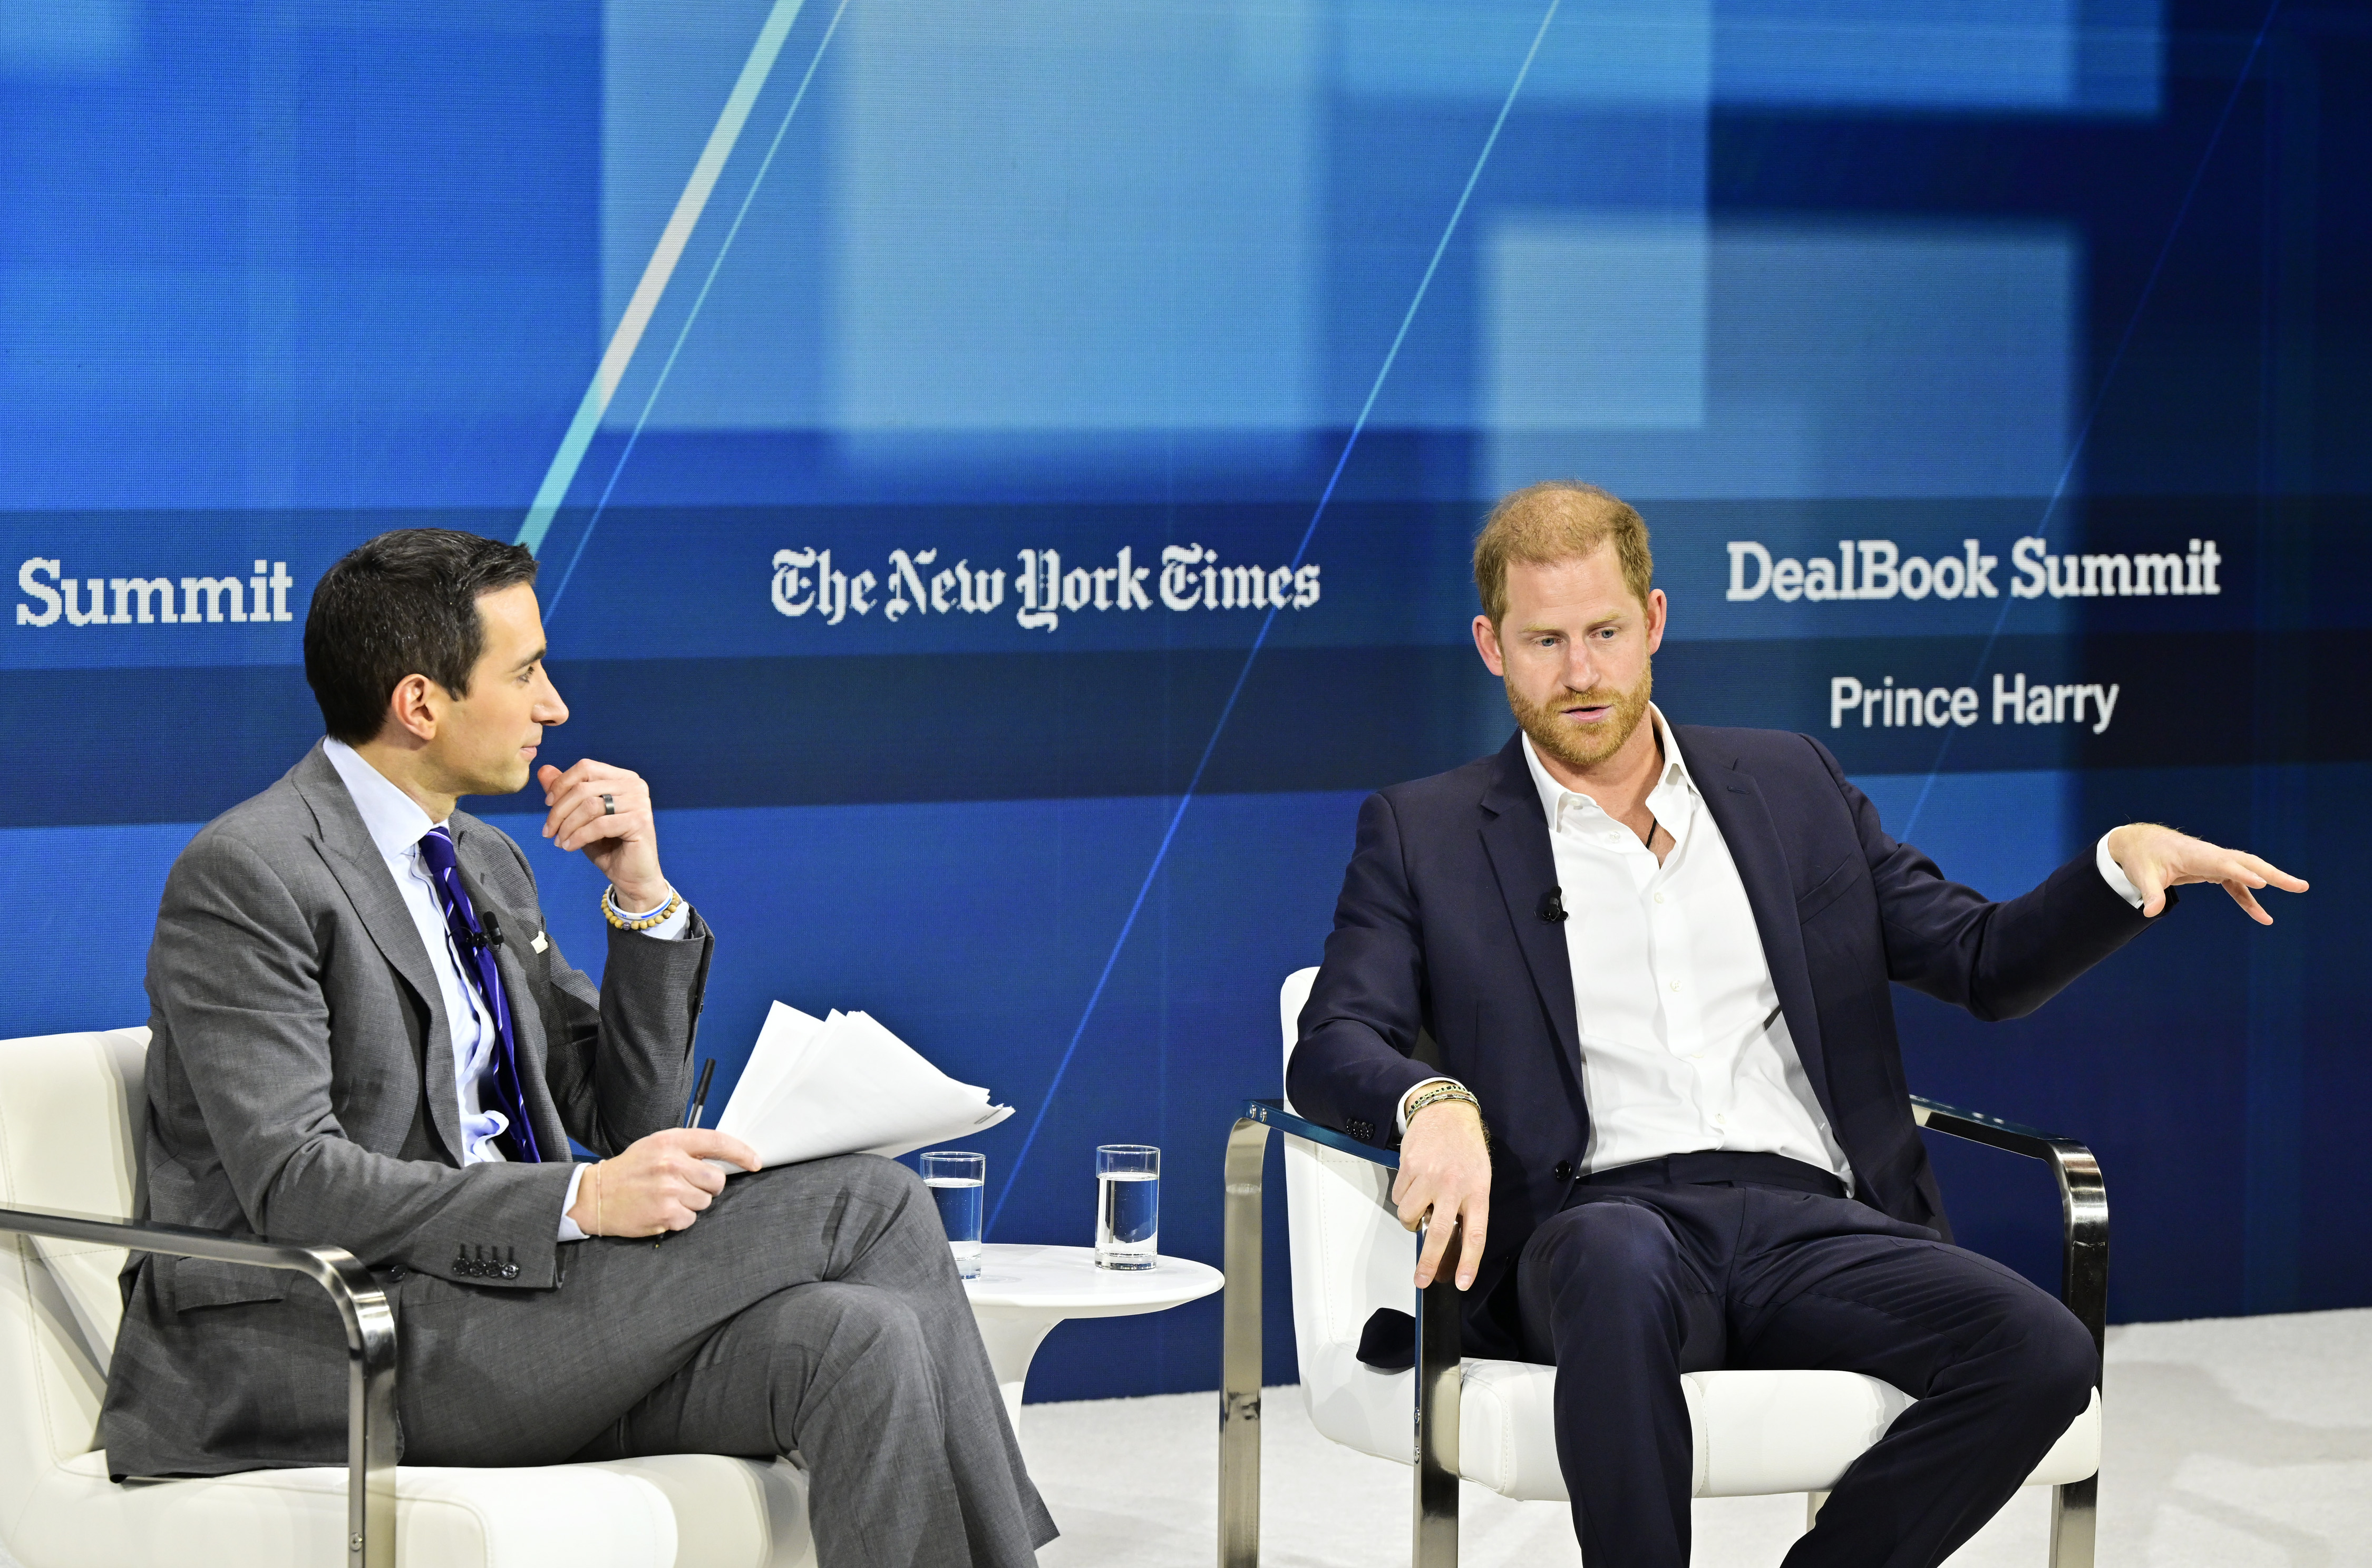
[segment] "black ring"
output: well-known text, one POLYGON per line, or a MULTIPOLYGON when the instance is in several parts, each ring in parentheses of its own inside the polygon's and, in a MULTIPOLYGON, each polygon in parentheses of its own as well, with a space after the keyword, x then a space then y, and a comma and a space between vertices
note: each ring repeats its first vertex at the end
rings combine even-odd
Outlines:
POLYGON ((615 815, 614 797, 612 794, 603 793, 599 796, 604 806, 604 815, 615 815))

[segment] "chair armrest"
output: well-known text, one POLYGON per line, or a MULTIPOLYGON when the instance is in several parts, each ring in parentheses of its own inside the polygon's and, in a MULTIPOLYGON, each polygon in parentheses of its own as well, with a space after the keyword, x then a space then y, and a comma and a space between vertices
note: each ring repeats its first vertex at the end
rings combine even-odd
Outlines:
POLYGON ((2103 1179, 2097 1158, 2086 1145, 2076 1141, 1913 1095, 1909 1098, 1914 1120, 1921 1127, 2046 1162, 2053 1172, 2062 1198, 2064 1232, 2062 1300, 2092 1334, 2098 1350, 2105 1351, 2106 1287, 2109 1249, 2109 1214, 2103 1179))
POLYGON ((1395 1150, 1382 1149, 1354 1138, 1342 1132, 1318 1124, 1285 1109, 1281 1101, 1256 1099, 1245 1101, 1242 1117, 1331 1149, 1355 1156, 1388 1168, 1399 1169, 1401 1155, 1395 1150))
POLYGON ((348 1568, 394 1568, 396 1558, 394 1484, 397 1459, 395 1402, 397 1348, 394 1318, 384 1292, 357 1259, 341 1248, 275 1245, 190 1227, 149 1224, 32 1207, 0 1207, 0 1230, 287 1271, 305 1274, 328 1293, 340 1314, 347 1340, 349 1376, 348 1568))

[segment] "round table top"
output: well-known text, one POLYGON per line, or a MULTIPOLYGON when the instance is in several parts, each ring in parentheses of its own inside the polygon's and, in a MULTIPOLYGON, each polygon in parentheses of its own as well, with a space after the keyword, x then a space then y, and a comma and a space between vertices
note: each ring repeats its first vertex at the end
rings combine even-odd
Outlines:
POLYGON ((1074 1318, 1133 1315, 1169 1308, 1216 1292, 1225 1283, 1223 1272, 1201 1262, 1164 1255, 1151 1270, 1118 1271, 1096 1267, 1092 1247, 986 1244, 982 1248, 982 1272, 964 1283, 974 1308, 1002 1308, 1074 1318))

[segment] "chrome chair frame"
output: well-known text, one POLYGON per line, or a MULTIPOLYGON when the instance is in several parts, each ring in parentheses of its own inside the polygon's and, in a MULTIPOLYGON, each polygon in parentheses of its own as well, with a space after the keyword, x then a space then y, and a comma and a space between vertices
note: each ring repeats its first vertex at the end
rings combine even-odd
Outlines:
MULTIPOLYGON (((1262 1295, 1263 1162, 1269 1133, 1274 1129, 1394 1170, 1400 1156, 1294 1115, 1277 1100, 1248 1099, 1229 1135, 1225 1160, 1225 1272, 1219 1434, 1218 1568, 1259 1568, 1262 1311, 1262 1295)), ((1459 1554, 1460 1327, 1459 1293, 1446 1278, 1415 1295, 1416 1370, 1413 1418, 1413 1568, 1455 1568, 1459 1554)), ((2109 1214, 2099 1162, 2084 1144, 1913 1095, 1910 1105, 1918 1126, 2047 1162, 2061 1191, 2064 1234, 2061 1298, 2104 1350, 2109 1214)), ((2092 1568, 2097 1535, 2097 1475, 2053 1488, 2049 1568, 2092 1568)), ((1808 1525, 1823 1498, 1816 1493, 1808 1503, 1808 1525)))
POLYGON ((357 1259, 341 1248, 273 1245, 183 1226, 138 1223, 37 1207, 0 1207, 0 1233, 17 1233, 288 1271, 304 1274, 328 1292, 342 1318, 347 1342, 349 1377, 347 1537, 346 1568, 395 1568, 398 1554, 395 1496, 397 1341, 394 1318, 384 1292, 357 1259))

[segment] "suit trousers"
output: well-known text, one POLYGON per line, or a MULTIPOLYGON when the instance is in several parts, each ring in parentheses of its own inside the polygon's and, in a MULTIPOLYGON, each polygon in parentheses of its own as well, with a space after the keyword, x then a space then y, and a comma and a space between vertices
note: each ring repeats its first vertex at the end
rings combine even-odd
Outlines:
POLYGON ((1622 1185, 1576 1183, 1564 1208, 1529 1237, 1517 1261, 1517 1287, 1528 1357, 1555 1365, 1554 1428, 1584 1560, 1592 1568, 1686 1568, 1690 1559, 1692 1437, 1680 1375, 1720 1368, 1835 1368, 1879 1377, 1917 1400, 1843 1477, 1808 1533, 1786 1555, 1786 1568, 1918 1568, 1941 1562, 2002 1506, 2087 1402, 2100 1369, 2089 1331, 2059 1302, 2008 1269, 1840 1195, 1834 1178, 1776 1156, 1742 1156, 1794 1168, 1769 1180, 1673 1180, 1647 1167, 1618 1174, 1622 1185))
POLYGON ((888 1159, 853 1156, 737 1176, 689 1229, 654 1239, 598 1238, 563 1246, 563 1282, 549 1292, 492 1288, 412 1273, 394 1284, 401 1358, 399 1400, 406 1463, 477 1466, 549 1464, 664 1453, 705 1452, 761 1458, 796 1453, 810 1476, 810 1522, 820 1568, 1028 1568, 1056 1530, 1027 1473, 935 1208, 914 1174, 888 1159))

